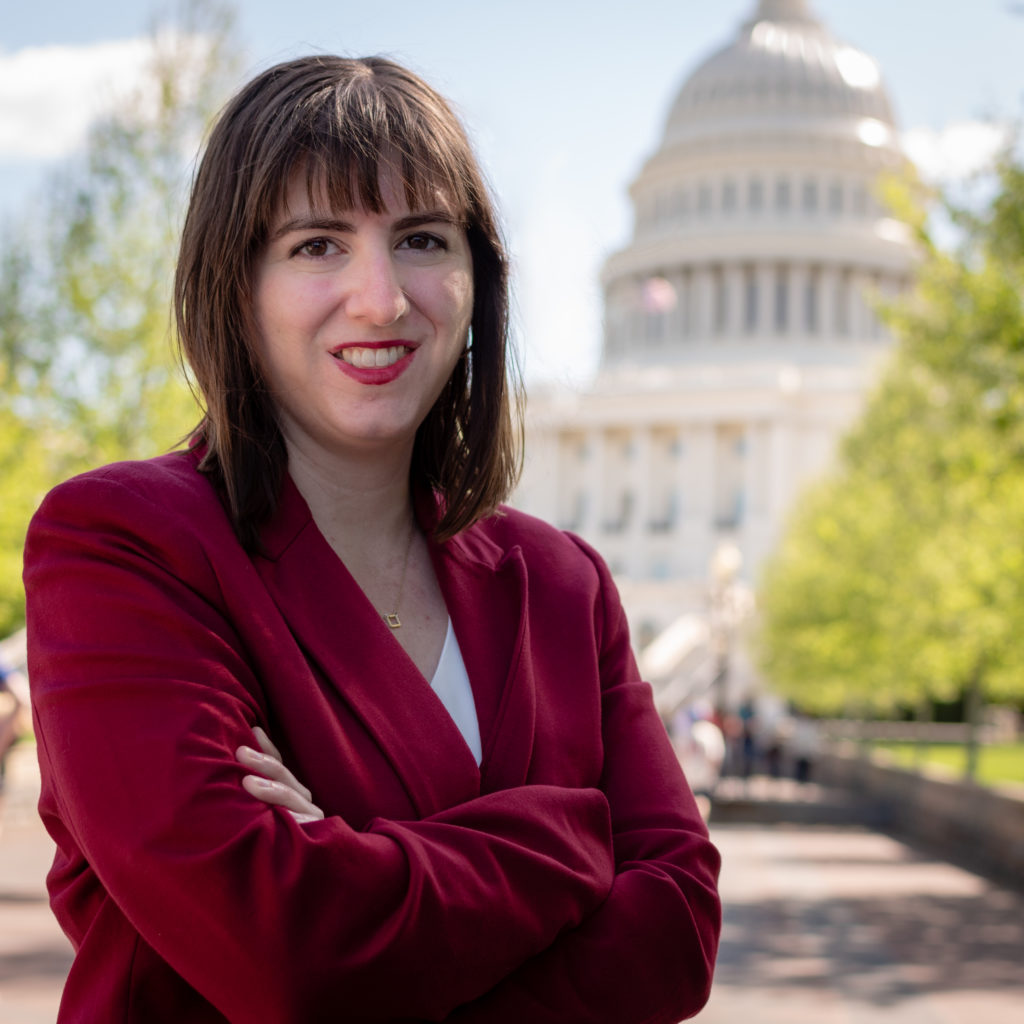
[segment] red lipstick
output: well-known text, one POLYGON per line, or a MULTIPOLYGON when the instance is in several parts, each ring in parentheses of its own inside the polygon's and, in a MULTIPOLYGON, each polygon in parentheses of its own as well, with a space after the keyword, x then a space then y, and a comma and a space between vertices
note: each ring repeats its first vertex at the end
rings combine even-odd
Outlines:
POLYGON ((394 381, 407 369, 418 346, 410 341, 397 340, 346 343, 331 350, 331 354, 343 373, 362 384, 380 386, 394 381))

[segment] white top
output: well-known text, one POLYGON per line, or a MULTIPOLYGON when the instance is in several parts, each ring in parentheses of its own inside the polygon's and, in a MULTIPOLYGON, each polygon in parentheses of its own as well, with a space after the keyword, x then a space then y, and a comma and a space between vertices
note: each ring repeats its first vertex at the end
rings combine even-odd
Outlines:
POLYGON ((473 753, 478 765, 482 759, 482 747, 474 698, 461 652, 449 617, 444 645, 435 673, 430 681, 433 689, 460 730, 465 741, 473 753))

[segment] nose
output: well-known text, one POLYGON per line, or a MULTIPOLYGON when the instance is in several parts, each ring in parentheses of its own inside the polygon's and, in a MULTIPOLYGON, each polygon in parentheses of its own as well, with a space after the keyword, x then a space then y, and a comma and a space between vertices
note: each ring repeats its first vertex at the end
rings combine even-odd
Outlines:
POLYGON ((376 326, 387 326, 399 320, 409 309, 409 301, 403 289, 398 271, 389 248, 387 251, 369 251, 353 254, 347 269, 347 290, 345 306, 347 315, 352 318, 366 321, 376 326))

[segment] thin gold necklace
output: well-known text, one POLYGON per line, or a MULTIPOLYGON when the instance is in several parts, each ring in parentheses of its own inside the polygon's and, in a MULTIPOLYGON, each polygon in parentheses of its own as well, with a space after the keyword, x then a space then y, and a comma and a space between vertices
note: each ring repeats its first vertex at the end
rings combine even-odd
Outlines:
POLYGON ((410 525, 401 578, 396 598, 394 604, 394 610, 383 614, 383 619, 392 630, 400 629, 402 625, 399 615, 399 609, 403 593, 410 557, 412 542, 415 531, 415 521, 413 520, 410 525))

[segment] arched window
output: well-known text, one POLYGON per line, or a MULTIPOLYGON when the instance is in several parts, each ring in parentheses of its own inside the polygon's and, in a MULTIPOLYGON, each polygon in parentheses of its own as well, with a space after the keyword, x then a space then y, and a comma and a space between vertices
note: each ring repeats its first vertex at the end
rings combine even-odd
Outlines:
POLYGON ((813 334, 819 333, 819 272, 818 268, 812 268, 806 280, 804 302, 804 324, 807 332, 813 334))
POLYGON ((781 266, 776 269, 775 280, 774 326, 777 333, 784 333, 789 327, 789 274, 786 266, 781 266))
POLYGON ((755 333, 757 328, 759 295, 758 282, 755 267, 745 267, 743 275, 744 282, 743 311, 743 318, 744 330, 750 334, 755 333))
POLYGON ((778 211, 785 212, 789 210, 791 205, 791 185, 788 179, 783 178, 777 180, 775 188, 775 206, 778 211))
POLYGON ((735 211, 737 204, 737 187, 735 181, 731 180, 727 180, 723 183, 722 194, 722 209, 724 213, 731 214, 735 211))
POLYGON ((758 178, 753 178, 748 182, 747 207, 752 212, 758 213, 763 209, 764 201, 764 184, 762 180, 758 178))
POLYGON ((715 267, 712 271, 713 305, 713 333, 720 335, 725 332, 728 314, 728 290, 724 272, 721 267, 715 267))
POLYGON ((812 214, 817 212, 818 208, 818 184, 816 180, 809 179, 804 181, 802 192, 802 206, 805 213, 812 214))
POLYGON ((706 182, 702 182, 698 188, 698 213, 702 216, 706 216, 711 213, 713 203, 712 188, 710 184, 706 182))
POLYGON ((836 286, 835 317, 835 327, 837 335, 847 335, 850 330, 850 318, 851 282, 850 273, 846 271, 841 274, 836 286))
POLYGON ((683 188, 677 188, 673 195, 673 205, 672 212, 674 220, 683 221, 687 218, 689 211, 689 192, 683 188))
POLYGON ((842 214, 844 204, 843 200, 844 196, 843 186, 841 182, 836 181, 831 183, 829 187, 828 200, 828 210, 831 215, 838 216, 842 214))

